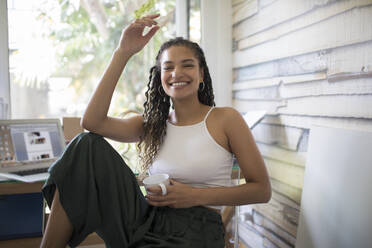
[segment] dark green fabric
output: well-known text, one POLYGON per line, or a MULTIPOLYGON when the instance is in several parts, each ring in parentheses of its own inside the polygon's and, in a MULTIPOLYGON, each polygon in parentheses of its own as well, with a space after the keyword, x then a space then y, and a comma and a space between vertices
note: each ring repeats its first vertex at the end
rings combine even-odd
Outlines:
POLYGON ((107 247, 137 247, 141 248, 160 247, 168 248, 205 247, 217 248, 224 247, 224 232, 220 214, 203 207, 197 207, 182 209, 176 209, 165 207, 157 208, 149 205, 141 192, 134 174, 108 142, 100 136, 92 133, 82 133, 74 138, 67 147, 60 159, 54 163, 50 169, 50 176, 43 188, 42 192, 49 206, 51 205, 56 186, 59 191, 61 203, 67 214, 73 226, 73 233, 69 245, 73 247, 82 242, 89 233, 96 232, 105 242, 107 247))

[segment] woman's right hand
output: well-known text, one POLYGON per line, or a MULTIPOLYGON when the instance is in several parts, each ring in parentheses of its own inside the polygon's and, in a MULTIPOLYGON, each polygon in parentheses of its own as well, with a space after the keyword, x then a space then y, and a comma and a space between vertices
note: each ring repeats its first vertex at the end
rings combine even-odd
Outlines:
POLYGON ((154 19, 160 16, 159 14, 154 14, 156 15, 151 15, 143 17, 144 18, 137 19, 132 23, 127 26, 123 31, 121 36, 119 45, 118 50, 126 52, 128 54, 133 55, 141 50, 148 42, 152 37, 160 28, 157 23, 154 19), (146 35, 142 36, 145 26, 152 27, 146 35))

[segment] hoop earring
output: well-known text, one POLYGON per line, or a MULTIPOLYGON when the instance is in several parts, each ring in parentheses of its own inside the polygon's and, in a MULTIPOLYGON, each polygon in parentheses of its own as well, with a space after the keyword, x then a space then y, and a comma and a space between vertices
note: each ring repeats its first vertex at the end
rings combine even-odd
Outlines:
POLYGON ((199 86, 202 85, 201 90, 199 87, 200 91, 203 91, 205 87, 205 83, 203 82, 201 82, 199 86))
POLYGON ((165 93, 164 95, 161 90, 162 86, 160 85, 158 88, 158 92, 160 95, 161 96, 165 97, 165 93))

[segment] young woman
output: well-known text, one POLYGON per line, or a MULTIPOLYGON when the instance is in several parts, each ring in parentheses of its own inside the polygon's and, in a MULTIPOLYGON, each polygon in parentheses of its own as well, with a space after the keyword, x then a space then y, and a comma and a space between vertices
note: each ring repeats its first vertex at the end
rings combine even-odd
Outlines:
POLYGON ((55 163, 50 171, 50 177, 42 190, 51 210, 41 247, 64 247, 68 243, 72 246, 78 245, 90 232, 97 232, 103 239, 108 247, 170 247, 174 248, 205 247, 224 248, 224 231, 219 210, 222 205, 238 205, 268 202, 271 196, 271 189, 264 163, 248 127, 240 114, 231 107, 215 107, 211 80, 203 52, 197 44, 181 38, 171 40, 163 44, 156 58, 156 65, 151 68, 143 114, 125 119, 112 118, 107 115, 112 96, 119 78, 128 60, 143 48, 159 28, 155 20, 159 15, 151 15, 137 20, 124 29, 118 48, 114 52, 112 59, 89 103, 82 120, 82 126, 91 132, 78 135, 69 145, 60 160, 55 163), (123 142, 139 142, 143 166, 150 174, 167 173, 172 177, 166 196, 161 194, 160 186, 149 189, 153 194, 143 197, 134 175, 121 158, 101 136, 123 142), (234 154, 246 180, 245 184, 238 186, 231 186, 231 173, 234 154), (146 26, 152 28, 144 37, 142 34, 146 26))

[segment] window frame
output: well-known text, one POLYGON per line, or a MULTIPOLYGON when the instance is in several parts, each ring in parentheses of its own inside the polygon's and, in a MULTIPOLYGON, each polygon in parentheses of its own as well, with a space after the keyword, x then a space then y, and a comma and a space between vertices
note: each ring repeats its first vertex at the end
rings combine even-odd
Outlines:
POLYGON ((189 38, 189 5, 190 7, 189 1, 191 0, 176 0, 176 36, 179 37, 183 37, 187 39, 189 38))
POLYGON ((232 85, 233 77, 232 73, 233 69, 232 64, 232 14, 232 4, 230 0, 201 0, 201 46, 204 51, 213 83, 216 106, 232 106, 232 85))
POLYGON ((4 106, 7 110, 7 114, 4 119, 7 119, 11 117, 10 93, 10 87, 9 64, 9 59, 8 36, 8 17, 7 4, 7 0, 0 0, 0 29, 2 34, 0 37, 0 98, 2 98, 4 106))
MULTIPOLYGON (((232 98, 232 54, 231 50, 232 46, 232 9, 230 0, 220 0, 216 2, 215 0, 203 0, 201 3, 201 46, 203 47, 210 69, 211 74, 214 84, 215 97, 217 105, 227 106, 231 106, 232 98), (216 20, 216 16, 220 17, 216 20)), ((5 119, 11 118, 10 80, 9 71, 9 57, 8 16, 7 0, 0 0, 0 29, 3 35, 0 36, 0 95, 7 107, 7 115, 5 119)), ((176 32, 177 36, 189 37, 189 0, 176 0, 176 32)))

